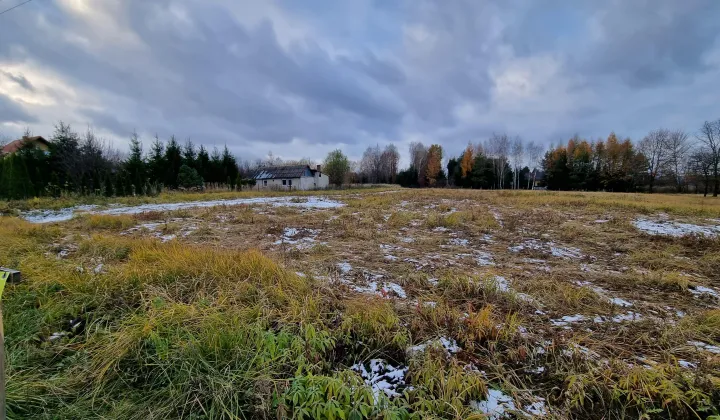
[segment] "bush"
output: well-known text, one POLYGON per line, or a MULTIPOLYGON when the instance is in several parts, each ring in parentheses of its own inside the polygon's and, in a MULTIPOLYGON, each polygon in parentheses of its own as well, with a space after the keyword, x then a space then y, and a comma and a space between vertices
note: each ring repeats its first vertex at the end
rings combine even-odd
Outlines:
POLYGON ((190 167, 186 165, 182 165, 179 170, 177 182, 180 187, 188 189, 195 188, 201 189, 204 183, 203 179, 194 168, 190 168, 190 167))

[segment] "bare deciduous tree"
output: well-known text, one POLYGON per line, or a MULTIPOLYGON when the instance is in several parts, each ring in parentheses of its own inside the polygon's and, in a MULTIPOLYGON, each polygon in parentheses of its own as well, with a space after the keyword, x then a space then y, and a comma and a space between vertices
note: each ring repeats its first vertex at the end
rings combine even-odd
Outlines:
POLYGON ((393 144, 390 144, 385 147, 381 157, 382 165, 382 173, 383 181, 390 183, 395 183, 398 170, 399 163, 400 157, 399 153, 397 149, 393 144))
POLYGON ((696 137, 704 146, 705 152, 710 165, 710 173, 713 179, 713 197, 717 197, 720 192, 720 179, 719 175, 720 157, 720 119, 713 121, 706 121, 702 126, 700 131, 696 137))
POLYGON ((644 138, 640 142, 638 146, 640 151, 644 154, 647 160, 649 180, 649 192, 653 193, 655 181, 662 170, 667 161, 666 146, 669 136, 669 131, 666 129, 658 129, 652 131, 644 138))
POLYGON ((374 183, 379 182, 381 176, 383 163, 382 160, 382 153, 378 144, 374 147, 370 146, 364 152, 361 162, 361 172, 368 178, 369 182, 374 183))
POLYGON ((690 150, 692 146, 688 140, 689 136, 683 130, 674 130, 669 133, 665 146, 668 166, 673 172, 676 183, 677 192, 682 192, 683 185, 683 181, 685 173, 684 169, 687 164, 688 156, 690 150))

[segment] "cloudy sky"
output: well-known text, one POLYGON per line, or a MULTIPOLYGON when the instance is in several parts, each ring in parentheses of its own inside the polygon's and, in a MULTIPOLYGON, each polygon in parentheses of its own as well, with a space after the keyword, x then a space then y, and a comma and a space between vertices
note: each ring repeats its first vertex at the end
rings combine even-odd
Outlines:
MULTIPOLYGON (((395 143, 404 155, 409 142, 441 143, 449 154, 458 154, 469 141, 480 141, 497 131, 550 145, 563 142, 576 133, 587 138, 606 137, 610 131, 636 139, 656 127, 681 128, 694 133, 704 120, 720 118, 720 0, 579 0, 575 1, 479 0, 254 0, 35 0, 0 16, 0 137, 13 138, 29 126, 34 134, 51 135, 54 122, 62 119, 82 131, 88 126, 123 150, 134 128, 149 145, 151 136, 190 138, 197 144, 228 146, 242 159, 255 159, 272 151, 277 157, 322 159, 330 149, 340 148, 356 159, 368 145, 395 143)), ((13 6, 22 0, 0 0, 0 11, 13 6)))

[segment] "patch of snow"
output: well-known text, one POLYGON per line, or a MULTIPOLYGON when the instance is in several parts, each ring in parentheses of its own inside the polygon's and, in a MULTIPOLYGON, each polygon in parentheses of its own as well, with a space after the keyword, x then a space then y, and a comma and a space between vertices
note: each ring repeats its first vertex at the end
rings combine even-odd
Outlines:
POLYGON ((452 238, 448 241, 448 244, 452 245, 461 246, 467 246, 469 243, 468 239, 452 238))
POLYGON ((449 354, 454 354, 460 351, 461 349, 457 344, 457 342, 453 339, 449 339, 445 337, 440 337, 440 338, 427 341, 423 343, 410 347, 406 349, 406 353, 410 356, 420 353, 424 352, 428 347, 434 345, 440 347, 449 354))
POLYGON ((541 417, 547 416, 547 411, 545 405, 545 400, 542 398, 538 398, 538 400, 524 407, 524 411, 528 413, 529 415, 534 416, 543 416, 541 417))
POLYGON ((502 276, 494 276, 492 280, 493 281, 498 291, 503 292, 508 292, 510 291, 510 287, 508 281, 502 276))
POLYGON ((367 385, 371 387, 376 398, 376 400, 382 391, 389 397, 398 397, 406 386, 405 379, 405 375, 408 369, 407 367, 402 368, 394 366, 382 359, 371 359, 367 369, 365 364, 361 363, 357 363, 349 368, 360 374, 367 385))
POLYGON ((486 400, 480 401, 471 401, 470 406, 474 409, 485 415, 488 419, 495 420, 504 418, 508 411, 515 411, 516 408, 512 398, 501 391, 494 389, 490 389, 486 398, 486 400))
POLYGON ((97 210, 97 206, 93 205, 87 206, 78 206, 55 211, 47 210, 35 210, 22 213, 21 217, 32 223, 45 223, 65 221, 72 219, 77 212, 84 212, 94 214, 119 215, 124 214, 137 214, 149 212, 164 212, 197 208, 207 208, 219 206, 229 206, 263 204, 271 205, 278 208, 279 206, 322 209, 345 207, 345 203, 318 197, 301 197, 287 196, 285 197, 266 197, 223 200, 196 201, 172 203, 150 204, 123 207, 119 206, 103 210, 97 210))
POLYGON ((402 237, 400 240, 405 243, 411 243, 415 242, 415 239, 411 237, 402 237))
POLYGON ((440 281, 436 278, 429 278, 427 281, 433 286, 437 286, 439 282, 440 281))
POLYGON ((609 318, 605 316, 597 316, 593 319, 595 323, 601 323, 609 321, 615 323, 619 323, 629 321, 639 321, 644 318, 641 314, 630 311, 624 314, 619 314, 609 318))
POLYGON ((390 256, 389 254, 384 256, 384 259, 390 261, 397 261, 398 259, 398 257, 391 255, 390 256))
POLYGON ((576 315, 564 316, 558 319, 551 319, 550 321, 552 325, 556 326, 560 326, 564 327, 569 328, 568 325, 572 323, 582 322, 588 319, 584 315, 578 314, 576 315))
POLYGON ((296 275, 300 277, 304 277, 302 278, 306 277, 306 274, 302 272, 296 272, 296 275))
MULTIPOLYGON (((530 368, 528 371, 530 373, 539 374, 544 373, 546 369, 545 366, 539 366, 531 370, 530 368)), ((543 351, 544 353, 544 348, 543 351)))
POLYGON ((94 273, 99 274, 103 272, 103 267, 105 266, 101 263, 100 263, 93 269, 94 273))
POLYGON ((173 234, 167 234, 169 235, 164 235, 158 236, 162 243, 165 243, 175 239, 177 235, 173 234))
MULTIPOLYGON (((294 248, 300 250, 313 248, 317 242, 316 238, 320 230, 304 228, 284 228, 283 234, 280 239, 272 243, 275 245, 283 245, 285 244, 290 245, 294 248), (298 238, 297 235, 305 235, 298 238)), ((326 242, 321 242, 321 244, 326 244, 326 242)))
POLYGON ((509 251, 517 253, 527 249, 537 251, 557 257, 567 259, 577 259, 582 257, 583 255, 578 248, 570 247, 566 247, 558 245, 553 242, 544 242, 534 239, 528 239, 520 244, 508 247, 509 251))
POLYGON ((556 257, 571 259, 572 258, 581 258, 582 254, 579 249, 571 247, 561 247, 552 245, 552 243, 548 243, 550 246, 551 254, 556 257))
POLYGON ((638 230, 651 235, 661 235, 679 237, 689 235, 694 235, 715 236, 720 235, 720 225, 710 226, 706 226, 667 220, 652 221, 648 219, 640 218, 633 221, 632 223, 638 230))
POLYGON ((683 360, 678 360, 678 365, 684 368, 693 369, 697 368, 695 367, 697 366, 693 363, 683 360))
POLYGON ((501 215, 497 212, 494 210, 492 210, 491 213, 499 225, 500 227, 504 227, 503 221, 501 215))
POLYGON ((633 306, 633 303, 624 299, 617 297, 609 297, 610 292, 600 287, 595 285, 591 282, 587 281, 576 281, 575 283, 580 286, 589 288, 598 295, 603 298, 609 301, 611 304, 622 307, 629 307, 633 306))
POLYGON ((486 252, 480 251, 475 251, 477 264, 481 266, 494 266, 495 264, 492 259, 492 255, 486 252))
POLYGON ((349 273, 352 269, 352 267, 350 263, 346 262, 341 262, 336 264, 339 270, 344 274, 345 274, 349 273))
POLYGON ((634 305, 630 302, 621 298, 618 298, 614 297, 616 298, 611 298, 609 299, 612 304, 615 305, 623 307, 629 307, 634 305))
POLYGON ((593 222, 594 223, 600 224, 607 223, 611 220, 605 219, 598 219, 593 222))
POLYGON ((385 297, 389 297, 391 291, 401 299, 406 299, 407 295, 404 289, 399 285, 395 283, 391 282, 383 282, 379 285, 377 281, 372 281, 366 286, 361 286, 353 285, 352 288, 357 291, 363 293, 378 294, 385 297))
POLYGON ((431 231, 436 232, 445 232, 449 231, 449 229, 445 227, 440 226, 435 228, 431 231))
POLYGON ((720 292, 719 294, 716 290, 703 286, 699 285, 695 285, 689 287, 688 291, 694 295, 699 297, 704 295, 708 295, 716 298, 720 298, 720 292))
POLYGON ((49 340, 50 341, 56 341, 64 337, 69 335, 69 332, 65 331, 60 331, 62 332, 55 332, 50 335, 49 340))
POLYGON ((703 342, 699 341, 688 341, 687 344, 691 345, 697 348, 697 349, 701 349, 710 352, 714 354, 720 354, 720 347, 703 342))

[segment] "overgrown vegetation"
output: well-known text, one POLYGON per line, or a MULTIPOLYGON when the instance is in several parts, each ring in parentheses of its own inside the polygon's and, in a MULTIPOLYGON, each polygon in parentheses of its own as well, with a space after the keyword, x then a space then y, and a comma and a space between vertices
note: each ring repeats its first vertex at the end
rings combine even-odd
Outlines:
MULTIPOLYGON (((263 206, 220 207, 133 215, 87 215, 62 223, 35 226, 16 217, 0 217, 0 265, 21 269, 24 282, 7 286, 4 297, 9 416, 13 418, 416 418, 481 419, 488 414, 486 401, 499 397, 506 417, 589 418, 703 418, 718 414, 720 356, 711 350, 720 344, 718 300, 697 287, 718 290, 717 264, 720 256, 715 238, 660 238, 641 233, 630 223, 636 216, 651 217, 661 212, 692 224, 720 216, 717 202, 702 197, 511 191, 429 190, 351 190, 333 194, 347 207, 325 210, 263 206), (159 235, 177 235, 164 244, 159 235)), ((180 201, 189 197, 222 197, 231 193, 163 194, 150 200, 180 201)), ((49 201, 24 202, 23 206, 41 207, 49 201)))

